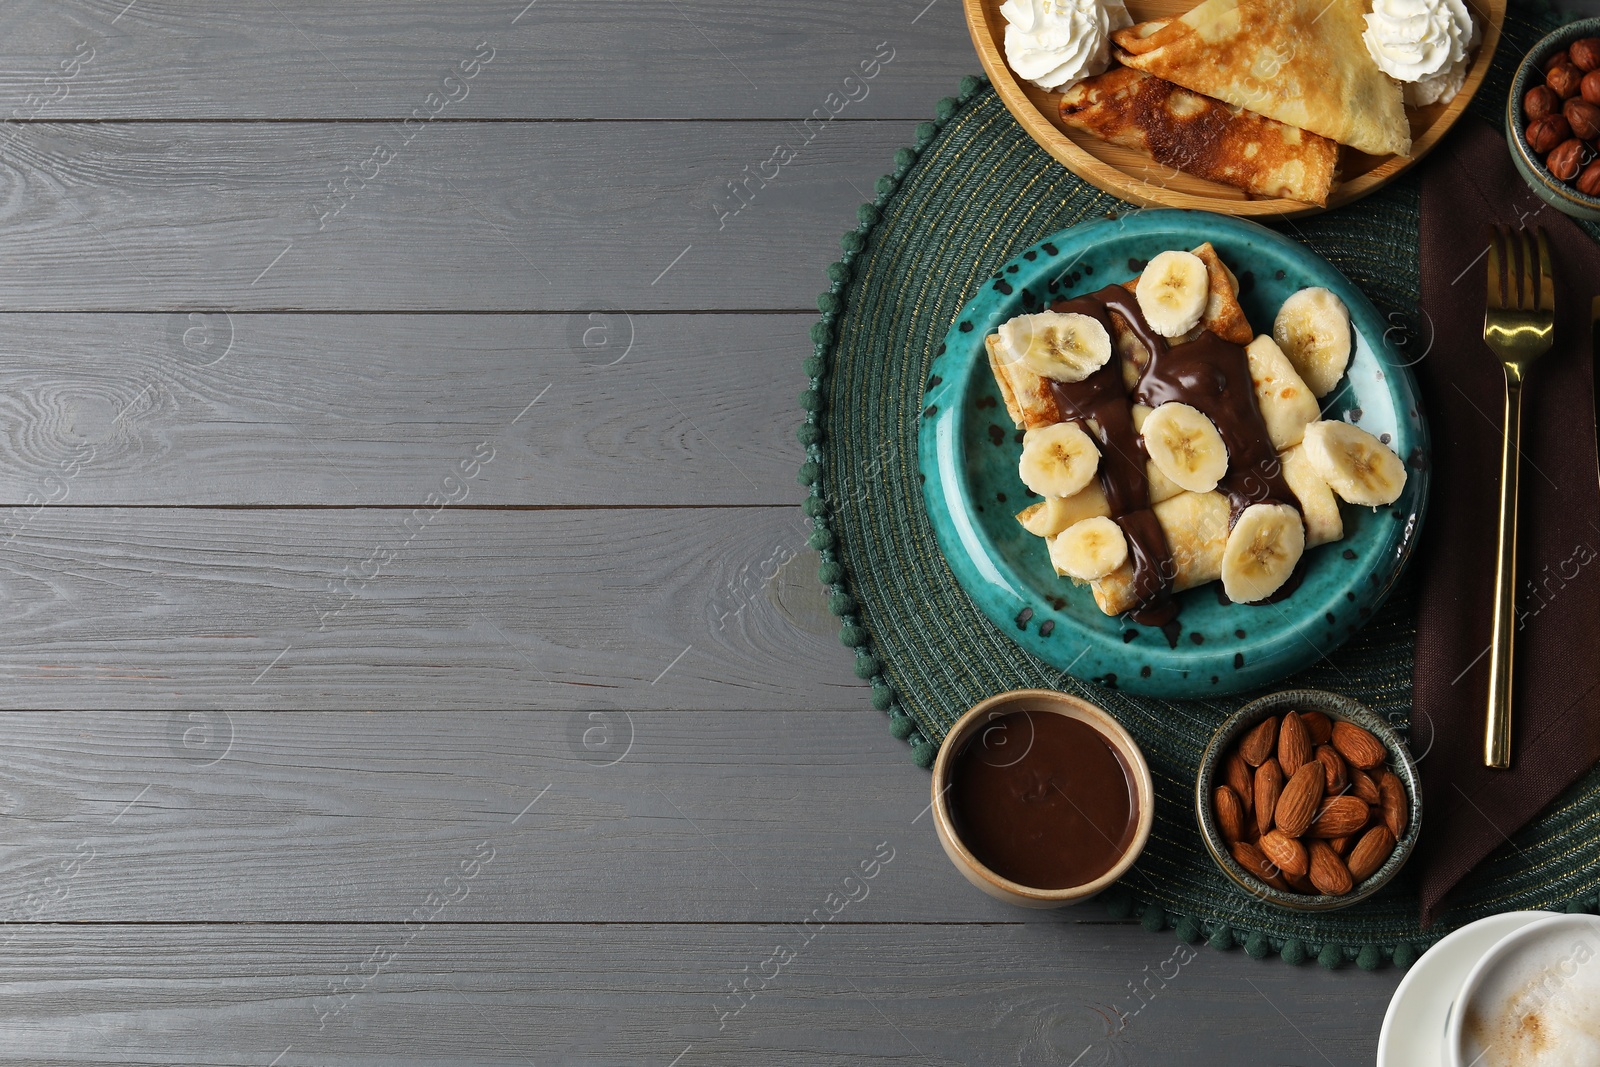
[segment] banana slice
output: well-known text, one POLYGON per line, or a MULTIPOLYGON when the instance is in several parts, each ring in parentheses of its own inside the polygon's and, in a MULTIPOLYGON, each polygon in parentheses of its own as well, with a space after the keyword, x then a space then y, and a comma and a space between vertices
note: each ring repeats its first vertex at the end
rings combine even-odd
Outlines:
POLYGON ((1093 581, 1113 572, 1127 560, 1128 552, 1125 535, 1120 527, 1111 518, 1097 517, 1080 521, 1051 539, 1049 543, 1050 559, 1057 572, 1086 582, 1093 581))
POLYGON ((1201 321, 1210 295, 1209 273, 1204 261, 1191 252, 1174 250, 1160 253, 1151 260, 1139 278, 1135 293, 1140 309, 1152 330, 1165 337, 1178 337, 1192 329, 1201 321))
POLYGON ((1098 483, 1091 483, 1072 498, 1049 497, 1024 509, 1016 515, 1017 520, 1029 533, 1039 537, 1051 538, 1082 518, 1081 509, 1072 503, 1098 487, 1098 483))
POLYGON ((1302 443, 1280 454, 1283 478, 1298 500, 1306 532, 1306 544, 1308 548, 1340 540, 1343 536, 1342 517, 1334 494, 1307 454, 1306 446, 1302 443))
POLYGON ((998 336, 1009 361, 1019 361, 1036 375, 1064 382, 1080 382, 1109 362, 1112 354, 1111 340, 1104 324, 1088 315, 1047 311, 1013 318, 999 327, 998 336))
POLYGON ((1371 434, 1355 426, 1343 422, 1323 420, 1312 423, 1305 429, 1304 442, 1306 453, 1318 472, 1339 497, 1353 504, 1375 506, 1393 503, 1403 491, 1408 476, 1404 464, 1396 454, 1371 434))
POLYGON ((1299 513, 1292 507, 1282 504, 1254 504, 1245 509, 1230 532, 1222 557, 1220 578, 1226 595, 1236 603, 1252 603, 1269 597, 1288 580, 1305 547, 1305 532, 1299 513))
POLYGON ((1093 440, 1075 423, 1065 422, 1026 431, 1019 467, 1020 480, 1033 492, 1046 497, 1070 497, 1082 490, 1094 478, 1099 462, 1099 451, 1093 440))
POLYGON ((1314 394, 1320 399, 1332 391, 1347 369, 1352 349, 1351 319, 1348 310, 1339 297, 1325 288, 1309 287, 1293 293, 1280 308, 1273 327, 1273 337, 1314 394))
POLYGON ((1188 404, 1169 402, 1156 407, 1142 422, 1141 432, 1146 452, 1154 466, 1183 489, 1203 493, 1212 491, 1227 470, 1228 458, 1226 447, 1215 425, 1203 413, 1188 404))

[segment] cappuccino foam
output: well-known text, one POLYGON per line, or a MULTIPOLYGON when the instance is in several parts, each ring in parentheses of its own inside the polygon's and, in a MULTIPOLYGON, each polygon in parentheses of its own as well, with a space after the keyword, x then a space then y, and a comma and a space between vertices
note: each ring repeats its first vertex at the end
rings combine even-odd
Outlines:
POLYGON ((1583 928, 1568 927, 1537 933, 1513 949, 1485 977, 1464 1009, 1462 1061, 1478 1067, 1595 1067, 1600 1064, 1600 925, 1583 928))

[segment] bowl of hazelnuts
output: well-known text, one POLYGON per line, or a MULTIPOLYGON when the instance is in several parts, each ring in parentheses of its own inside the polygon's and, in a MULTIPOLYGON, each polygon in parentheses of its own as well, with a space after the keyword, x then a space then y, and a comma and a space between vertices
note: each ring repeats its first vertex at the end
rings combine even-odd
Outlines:
POLYGON ((1507 109, 1507 137, 1516 167, 1537 195, 1564 213, 1587 220, 1600 221, 1600 18, 1590 18, 1568 25, 1539 41, 1521 62, 1514 80, 1507 109))

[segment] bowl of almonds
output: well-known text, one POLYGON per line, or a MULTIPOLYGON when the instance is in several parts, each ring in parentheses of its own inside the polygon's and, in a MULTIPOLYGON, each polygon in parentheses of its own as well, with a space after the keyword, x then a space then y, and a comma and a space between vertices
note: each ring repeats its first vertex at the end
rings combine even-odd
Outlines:
POLYGON ((1252 896, 1292 910, 1323 911, 1347 907, 1375 893, 1399 871, 1414 849, 1420 822, 1420 782, 1407 746, 1388 723, 1355 700, 1321 690, 1290 690, 1272 694, 1245 705, 1219 728, 1202 757, 1196 791, 1196 814, 1207 848, 1223 872, 1252 896))
POLYGON ((1526 54, 1516 73, 1507 106, 1506 133, 1515 166, 1534 192, 1548 203, 1567 214, 1591 221, 1600 221, 1600 18, 1590 18, 1565 26, 1541 40, 1526 54))

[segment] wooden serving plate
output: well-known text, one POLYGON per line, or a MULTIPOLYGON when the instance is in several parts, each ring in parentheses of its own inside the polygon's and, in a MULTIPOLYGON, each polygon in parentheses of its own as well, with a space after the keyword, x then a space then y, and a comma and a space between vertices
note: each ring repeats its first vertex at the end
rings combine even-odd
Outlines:
MULTIPOLYGON (((1059 118, 1060 93, 1044 91, 1016 76, 1005 62, 1002 43, 1005 21, 998 11, 1002 0, 963 0, 969 30, 983 68, 1009 111, 1040 145, 1072 172, 1109 193, 1143 206, 1197 209, 1239 216, 1297 217, 1348 204, 1386 185, 1431 150, 1461 115, 1483 81, 1499 41, 1507 0, 1466 0, 1484 36, 1461 91, 1450 103, 1408 110, 1413 141, 1412 156, 1371 156, 1341 146, 1339 173, 1326 208, 1287 199, 1255 198, 1241 190, 1189 175, 1157 163, 1143 151, 1112 145, 1083 132, 1066 128, 1059 118)), ((1127 7, 1135 22, 1182 14, 1200 0, 1127 0, 1127 7)))

